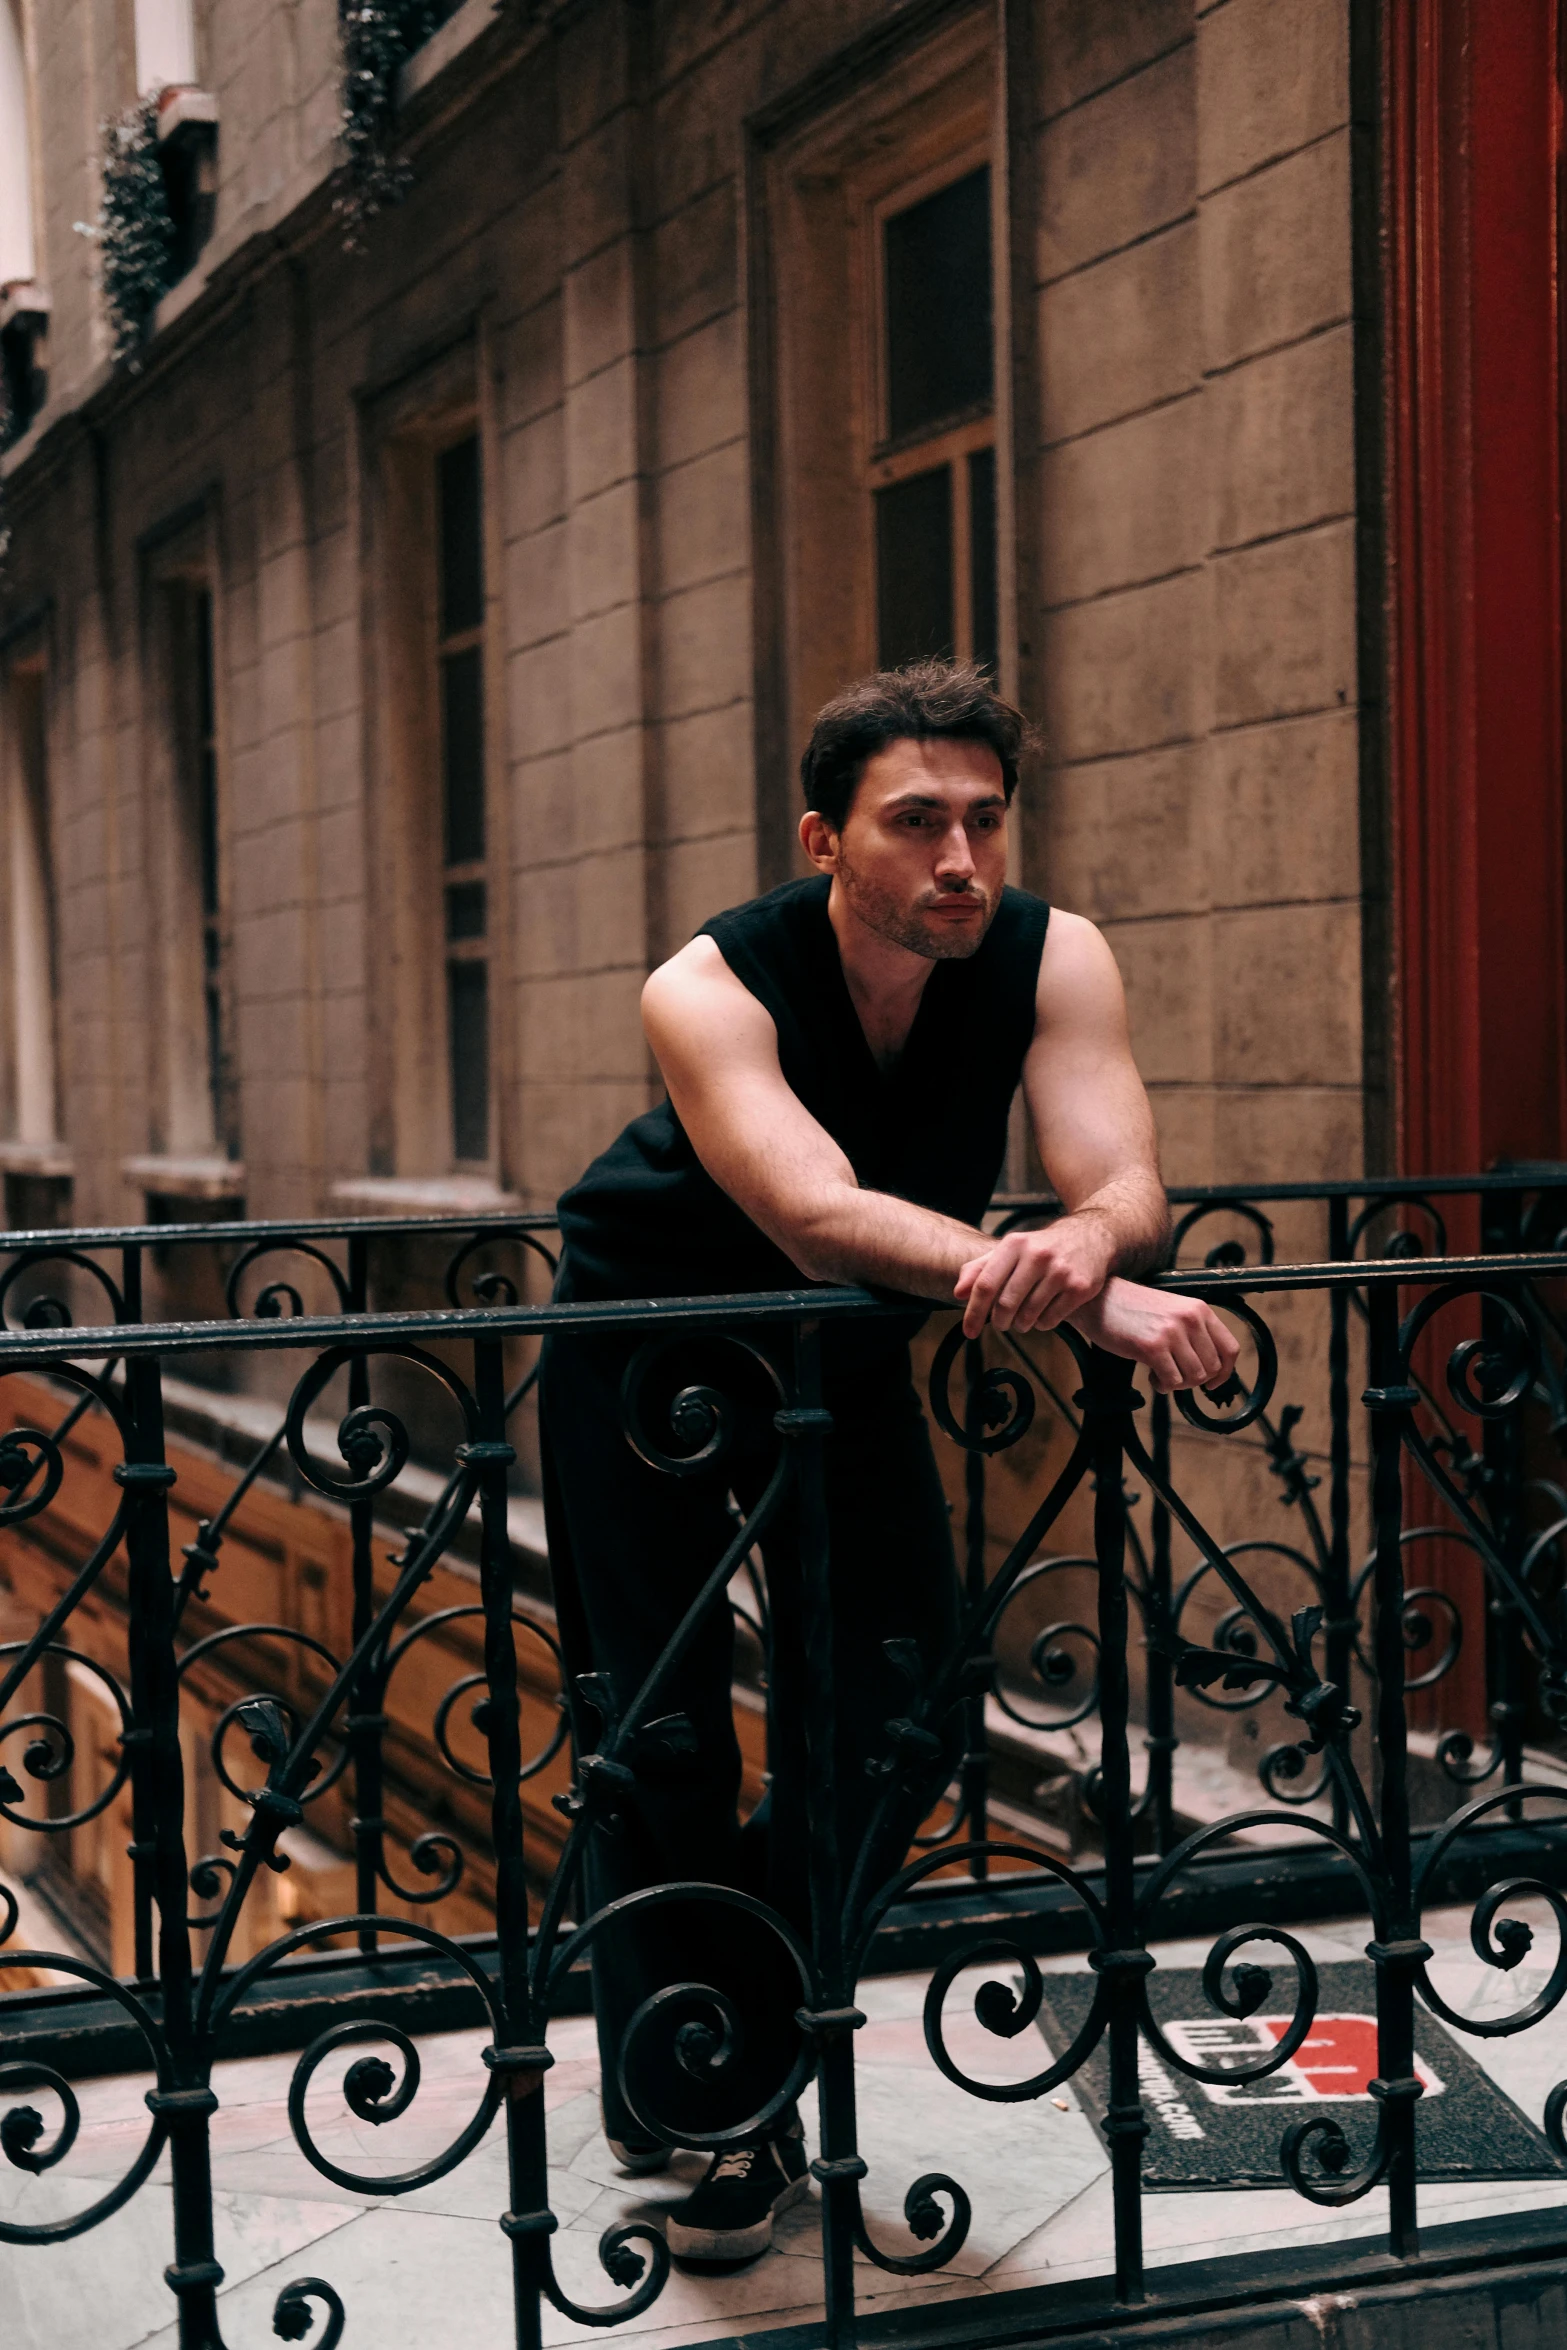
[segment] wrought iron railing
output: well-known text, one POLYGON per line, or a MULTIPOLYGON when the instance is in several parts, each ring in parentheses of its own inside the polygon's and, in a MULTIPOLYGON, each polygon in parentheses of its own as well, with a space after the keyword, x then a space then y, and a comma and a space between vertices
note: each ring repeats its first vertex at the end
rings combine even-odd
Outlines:
MULTIPOLYGON (((251 1318, 301 1312, 308 1301, 355 1314, 405 1296, 418 1303, 514 1303, 553 1271, 551 1217, 512 1214, 454 1228, 449 1219, 144 1228, 0 1238, 0 1317, 32 1327, 68 1318, 251 1318)), ((967 1699, 963 1763, 938 1834, 984 1840, 987 1820, 1069 1814, 1062 1848, 1094 1839, 1094 1764, 1080 1749, 1097 1704, 1089 1630, 1066 1616, 1041 1624, 1039 1600, 1089 1573, 1071 1549, 1034 1561, 1005 1611, 988 1687, 976 1675, 967 1699), (1043 1808, 1029 1798, 1033 1780, 1049 1794, 1043 1808)), ((1447 1250, 1449 1219, 1487 1253, 1556 1242, 1567 1211, 1564 1170, 1544 1167, 1481 1177, 1402 1182, 1199 1187, 1175 1192, 1178 1254, 1206 1269, 1274 1260, 1278 1219, 1308 1217, 1308 1252, 1348 1261, 1372 1245, 1389 1254, 1447 1250)), ((1324 1610, 1331 1675, 1343 1682, 1364 1671, 1369 1538, 1354 1496, 1365 1482, 1350 1454, 1351 1394, 1365 1317, 1355 1294, 1333 1293, 1304 1391, 1260 1416, 1256 1436, 1281 1499, 1298 1513, 1288 1542, 1252 1500, 1225 1543, 1276 1587, 1295 1579, 1324 1610)), ((1178 1783, 1182 1712, 1189 1761, 1229 1716, 1248 1731, 1279 1711, 1263 1693, 1178 1693, 1170 1641, 1216 1587, 1199 1553, 1176 1570, 1169 1512, 1131 1489, 1129 1580, 1139 1628, 1137 1705, 1149 1758, 1137 1805, 1145 1850, 1164 1853, 1233 1789, 1233 1772, 1195 1804, 1178 1783)), ((1456 1791, 1521 1767, 1532 1710, 1514 1611, 1488 1619, 1453 1567, 1472 1539, 1448 1512, 1405 1535, 1449 1587, 1415 1576, 1427 1637, 1413 1680, 1452 1715, 1430 1761, 1438 1784, 1456 1791)), ((361 1689, 333 1776, 315 1794, 350 1795, 360 1908, 426 1906, 452 1888, 463 1862, 454 1837, 436 1828, 402 1841, 412 1879, 398 1886, 382 1819, 386 1685, 361 1689)), ((254 1485, 289 1469, 280 1406, 266 1440, 235 1438, 245 1471, 194 1532, 176 1605, 200 1649, 187 1666, 246 1695, 266 1665, 247 1625, 221 1608, 203 1617, 204 1580, 254 1485)), ((1527 1476, 1516 1429, 1491 1426, 1471 1445, 1455 1424, 1439 1384, 1423 1383, 1421 1427, 1471 1501, 1484 1489, 1546 1568, 1557 1558, 1559 1491, 1549 1478, 1527 1476)), ((964 1353, 971 1412, 988 1409, 991 1370, 1021 1363, 1060 1433, 1071 1431, 1075 1410, 1033 1343, 993 1339, 964 1353)), ((976 1596, 1000 1550, 982 1442, 969 1446, 960 1504, 967 1587, 976 1596)), ((1294 1768, 1292 1743, 1259 1741, 1241 1756, 1272 1798, 1303 1806, 1323 1798, 1343 1825, 1342 1796, 1294 1768)), ((371 1508, 352 1509, 354 1620, 363 1619, 373 1585, 371 1508)), ((546 1583, 533 1577, 530 1660, 547 1668, 555 1652, 546 1583)), ((531 1361, 514 1361, 507 1415, 514 1442, 533 1452, 523 1415, 534 1381, 531 1361)), ((765 1589, 754 1576, 751 1600, 738 1604, 754 1669, 765 1647, 765 1589)), ((447 1738, 452 1709, 432 1719, 427 1766, 465 1779, 447 1738)), ((998 1224, 1052 1212, 1046 1198, 999 1200, 998 1224)), ((1168 1462, 1170 1406, 1156 1399, 1151 1417, 1155 1457, 1168 1462)), ((387 1673, 417 1665, 406 1642, 383 1662, 387 1673)), ((425 1535, 451 1496, 426 1491, 425 1535)), ((439 1648, 465 1620, 454 1610, 432 1632, 439 1648)), ((542 1739, 541 1772, 556 1764, 559 1738, 542 1739)), ((300 1625, 271 1627, 302 1656, 300 1625)), ((1219 1636, 1250 1640, 1239 1618, 1219 1636)), ((146 1962, 146 1902, 137 1953, 146 1962)))
MULTIPOLYGON (((552 2267, 544 2097, 551 2018, 580 1985, 582 1956, 643 1909, 704 1909, 743 1909, 799 1978, 798 2043, 758 2110, 683 2144, 735 2142, 816 2082, 828 2335, 852 2338, 855 2254, 902 2275, 936 2273, 957 2254, 971 2217, 961 2182, 932 2169, 906 2195, 907 2244, 874 2241, 863 2211, 855 2107, 855 1989, 889 1923, 931 1888, 1004 1876, 1005 1897, 976 1934, 956 1910, 924 2009, 931 2060, 976 2098, 1026 2106, 1107 2049, 1118 2298, 1134 2301, 1142 2283, 1140 2036, 1179 2074, 1215 2078, 1162 2034, 1147 1995, 1151 1949, 1212 1857, 1273 1832, 1325 1852, 1369 1923, 1380 2045, 1373 2128, 1316 2117, 1283 2134, 1282 2169, 1308 2203, 1335 2209, 1385 2184, 1395 2253, 1416 2243, 1420 2121, 1412 2032, 1417 2000, 1459 2031, 1528 2031, 1567 1990, 1567 1942, 1543 1992, 1482 2027, 1450 2009, 1428 1974, 1421 1911, 1438 1889, 1476 1885, 1475 1951, 1505 1972, 1530 1932, 1507 1905, 1543 1897, 1561 1929, 1564 1781, 1523 1767, 1567 1711, 1561 1580, 1567 1501, 1547 1466, 1564 1424, 1558 1193, 1543 1173, 1461 1191, 1503 1205, 1482 1237, 1514 1244, 1493 1255, 1352 1256, 1366 1232, 1388 1244, 1389 1201, 1344 1187, 1327 1197, 1337 1262, 1270 1264, 1266 1194, 1206 1196, 1203 1215, 1236 1215, 1263 1245, 1177 1275, 1245 1325, 1251 1367, 1228 1400, 1154 1403, 1145 1440, 1131 1371, 1066 1334, 988 1361, 950 1332, 928 1365, 930 1412, 973 1471, 1017 1451, 1045 1415, 1056 1422, 1047 1488, 1000 1547, 985 1529, 993 1498, 971 1473, 961 1636, 886 1728, 876 1807, 854 1850, 839 1849, 821 1371, 823 1333, 887 1310, 852 1289, 618 1306, 526 1304, 520 1278, 481 1261, 507 1232, 537 1250, 543 1218, 463 1232, 447 1295, 479 1264, 484 1306, 372 1312, 371 1250, 449 1226, 229 1228, 228 1320, 140 1321, 152 1252, 213 1243, 211 1228, 17 1237, 0 1304, 21 1308, 0 1372, 73 1397, 54 1422, 0 1431, 0 1532, 54 1528, 55 1599, 0 1662, 1 1817, 47 1838, 130 1796, 136 1945, 128 1974, 61 1952, 40 1960, 113 2010, 152 2080, 148 2133, 118 2181, 68 2220, 3 2217, 0 2240, 48 2248, 120 2210, 170 2149, 181 2341, 220 2344, 209 2150, 213 2064, 237 2045, 254 2002, 307 1951, 349 1940, 373 1989, 411 1947, 436 1959, 490 2030, 471 2118, 440 2155, 399 2174, 356 2175, 312 2134, 306 2091, 329 2055, 362 2041, 341 2088, 354 2115, 394 2122, 417 2096, 417 2046, 384 1997, 316 2034, 297 2061, 289 2112, 302 2157, 342 2186, 395 2195, 457 2168, 495 2123, 508 2133, 517 2342, 538 2342, 542 2301, 586 2322, 626 2322, 658 2298, 669 2254, 651 2223, 610 2229, 600 2256, 615 2295, 582 2309, 552 2267), (591 1912, 583 1860, 634 1784, 653 1687, 578 1744, 562 1795, 561 1847, 539 1866, 526 1788, 565 1760, 557 1720, 526 1754, 518 1643, 551 1643, 550 1621, 519 1599, 508 1526, 517 1418, 542 1334, 618 1330, 641 1341, 626 1410, 644 1458, 677 1477, 699 1456, 718 1477, 733 1430, 725 1367, 771 1392, 775 1470, 690 1612, 715 1611, 787 1498, 803 1598, 812 1869, 809 1929, 729 1885, 668 1885, 591 1912), (1088 1790, 1100 1866, 990 1826, 982 1704, 1017 1690, 995 1663, 1009 1613, 1063 1561, 1048 1545, 1090 1494, 1097 1763, 1088 1790), (451 1773, 487 1805, 493 1954, 408 1912, 456 1890, 459 1840, 438 1835, 414 1859, 424 1885, 398 1883, 381 1810, 389 1689, 417 1647, 452 1637, 477 1626, 477 1664, 439 1697, 432 1735, 451 1773), (341 1651, 294 1625, 191 1631, 238 1519, 279 1464, 346 1522, 351 1608, 341 1651), (1482 1788, 1424 1839, 1412 1827, 1408 1710, 1453 1670, 1462 1606, 1405 1579, 1417 1485, 1484 1576, 1488 1746, 1448 1729, 1437 1765, 1482 1788), (192 1367, 295 1356, 281 1425, 174 1562, 165 1391, 192 1367), (966 1966, 987 1970, 973 2013, 999 2041, 1028 2033, 1044 1999, 1027 1902, 1043 1894, 1073 1910, 1096 1990, 1074 2041, 1004 2085, 965 2070, 949 2043, 943 2008, 966 1966), (1262 1698, 1282 1708, 1292 1730, 1260 1767, 1276 1798, 1181 1834, 1172 1744, 1178 1704, 1262 1698), (299 1669, 225 1706, 212 1732, 235 1820, 212 1852, 190 1850, 181 1716, 194 1670, 247 1637, 293 1647, 299 1669), (291 1838, 339 1786, 353 1786, 355 1906, 244 1945, 291 1838), (1305 1605, 1281 1610, 1258 1542, 1209 1527, 1214 1461, 1255 1442, 1308 1526, 1305 1605), (415 1467, 408 1417, 375 1391, 388 1373, 429 1383, 457 1426, 390 1574, 376 1557, 378 1522, 415 1467), (1326 1304, 1326 1520, 1280 1393, 1280 1331, 1326 1304), (110 1684, 119 1759, 79 1803, 70 1722, 47 1704, 47 1672, 62 1663, 110 1684), (113 1514, 70 1551, 66 1490, 89 1422, 112 1453, 113 1514), (712 1341, 715 1373, 651 1420, 658 1357, 692 1331, 712 1341), (72 1634, 115 1574, 123 1574, 124 1678, 72 1634), (958 1803, 907 1859, 895 1823, 942 1794, 929 1778, 962 1728, 958 1803), (246 1291, 277 1248, 303 1252, 335 1310, 311 1314, 302 1280, 246 1291), (428 1600, 473 1516, 474 1597, 443 1609, 428 1600), (1361 1460, 1368 1470, 1369 1561, 1352 1564, 1361 1460), (1148 1734, 1143 1787, 1133 1787, 1134 1667, 1148 1734), (321 1457, 322 1402, 342 1385, 331 1428, 341 1468, 321 1457), (1219 1616, 1197 1624, 1196 1576, 1225 1593, 1219 1616), (111 1315, 83 1323, 82 1289, 104 1296, 111 1315), (262 1783, 226 1755, 248 1739, 262 1783)), ((1238 1917, 1215 1943, 1204 1979, 1217 2014, 1247 2017, 1269 1996, 1269 1972, 1239 1954, 1271 1942, 1294 1977, 1290 2020, 1272 2053, 1225 2079, 1263 2078, 1300 2049, 1317 2003, 1312 1961, 1282 1923, 1238 1917)), ((25 2178, 67 2163, 80 2115, 68 2068, 27 2043, 0 2053, 0 2155, 25 2178)), ((652 2136, 676 2134, 649 2087, 659 2056, 699 2081, 723 2073, 736 2022, 716 1990, 705 2023, 662 2050, 658 2002, 634 2018, 621 2058, 628 2097, 652 2136)), ((344 2312, 327 2282, 286 2288, 278 2328, 335 2342, 344 2312)), ((1053 1618, 1026 1645, 1038 1686, 1066 1690, 1068 1636, 1053 1618)), ((0 1959, 17 1966, 15 1901, 0 1894, 0 1959)), ((1567 2085, 1546 2102, 1545 2129, 1562 2156, 1567 2085)))

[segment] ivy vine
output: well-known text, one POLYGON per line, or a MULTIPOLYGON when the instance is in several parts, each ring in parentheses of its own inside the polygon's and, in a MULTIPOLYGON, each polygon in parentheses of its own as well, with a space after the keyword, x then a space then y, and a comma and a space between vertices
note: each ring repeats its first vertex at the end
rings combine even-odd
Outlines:
POLYGON ((146 340, 156 306, 174 282, 175 231, 164 178, 157 134, 158 93, 152 92, 101 124, 101 200, 96 222, 76 224, 79 232, 94 239, 99 246, 99 279, 112 327, 114 359, 133 361, 146 340))
POLYGON ((340 143, 347 170, 347 186, 336 202, 350 250, 361 249, 369 220, 404 198, 412 179, 412 167, 396 146, 396 84, 402 64, 454 11, 456 0, 337 0, 343 71, 340 143))

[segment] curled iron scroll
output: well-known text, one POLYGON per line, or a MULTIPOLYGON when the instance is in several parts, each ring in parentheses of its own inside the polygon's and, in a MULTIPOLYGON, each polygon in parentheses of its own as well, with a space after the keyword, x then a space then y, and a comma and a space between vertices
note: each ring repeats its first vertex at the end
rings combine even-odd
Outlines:
POLYGON ((465 1437, 471 1442, 477 1435, 477 1420, 472 1397, 457 1375, 435 1356, 415 1345, 400 1344, 364 1350, 335 1345, 319 1356, 294 1387, 285 1423, 285 1442, 294 1465, 307 1485, 331 1499, 346 1503, 375 1496, 393 1484, 408 1460, 411 1441, 403 1421, 386 1406, 369 1403, 350 1409, 340 1421, 337 1434, 338 1449, 351 1473, 346 1479, 331 1475, 311 1457, 305 1438, 309 1412, 336 1374, 352 1361, 370 1354, 406 1361, 427 1372, 455 1399, 462 1416, 465 1437))
POLYGON ((275 1319, 300 1317, 306 1311, 300 1291, 290 1282, 279 1280, 265 1285, 246 1314, 239 1301, 241 1280, 250 1267, 268 1255, 295 1255, 310 1261, 327 1274, 340 1312, 350 1312, 352 1300, 348 1282, 340 1267, 320 1248, 302 1239, 282 1240, 263 1239, 243 1251, 231 1269, 225 1283, 225 1301, 231 1318, 275 1319))
MULTIPOLYGON (((123 1294, 104 1268, 83 1252, 66 1247, 41 1247, 21 1252, 0 1277, 0 1329, 18 1328, 8 1317, 11 1295, 24 1276, 43 1265, 62 1265, 87 1275, 101 1290, 109 1306, 109 1321, 119 1325, 129 1319, 123 1294)), ((29 1330, 73 1328, 74 1318, 65 1298, 41 1293, 30 1299, 23 1309, 20 1328, 29 1330)))
MULTIPOLYGON (((72 2087, 55 2068, 24 2060, 0 2066, 0 2100, 39 2089, 52 2093, 62 2106, 63 2120, 52 2136, 36 2106, 6 2103, 0 2114, 0 2154, 11 2167, 36 2175, 55 2167, 68 2156, 80 2128, 80 2108, 72 2087)), ((119 2180, 95 2201, 70 2215, 31 2224, 0 2218, 0 2243, 41 2245, 65 2242, 84 2234, 124 2206, 154 2170, 167 2134, 163 2122, 154 2115, 144 2140, 119 2180)), ((7 1965, 36 1964, 86 1983, 121 2010, 139 2035, 160 2088, 171 2086, 168 2054, 160 2029, 131 1988, 95 1965, 60 1953, 7 1952, 7 1965)))
MULTIPOLYGON (((0 1761, 0 1816, 15 1826, 59 1835, 83 1825, 102 1814, 117 1796, 130 1770, 130 1749, 126 1742, 134 1721, 130 1703, 118 1680, 95 1657, 62 1643, 50 1642, 38 1649, 35 1662, 49 1655, 88 1675, 108 1692, 119 1721, 118 1754, 104 1786, 78 1810, 33 1818, 13 1808, 25 1791, 0 1761)), ((43 1711, 14 1717, 0 1724, 0 1742, 7 1742, 31 1729, 35 1734, 22 1753, 21 1767, 33 1781, 46 1785, 65 1777, 76 1756, 76 1743, 68 1723, 55 1714, 43 1711)), ((28 1642, 0 1644, 0 1660, 27 1652, 28 1642)))
POLYGON ((1425 1294, 1406 1317, 1399 1331, 1398 1356, 1401 1375, 1408 1380, 1414 1349, 1427 1327, 1450 1305, 1463 1298, 1490 1305, 1500 1318, 1500 1331, 1492 1338, 1467 1338, 1450 1350, 1445 1369, 1446 1384, 1454 1403, 1467 1415, 1484 1420, 1502 1419, 1517 1408, 1533 1389, 1540 1371, 1535 1333, 1513 1297, 1496 1287, 1451 1282, 1425 1294))
MULTIPOLYGON (((657 1402, 669 1434, 654 1431, 651 1409, 659 1367, 691 1346, 690 1338, 653 1338, 631 1355, 621 1382, 622 1412, 628 1440, 643 1462, 667 1475, 690 1476, 713 1472, 729 1460, 748 1431, 759 1432, 763 1412, 706 1376, 688 1378, 672 1395, 657 1402)), ((727 1332, 701 1333, 701 1347, 738 1368, 747 1382, 760 1370, 767 1418, 786 1403, 785 1389, 775 1366, 760 1348, 727 1332)))
MULTIPOLYGON (((416 2047, 402 2028, 383 2019, 347 2019, 318 2035, 299 2056, 290 2081, 288 2107, 292 2132, 302 2153, 320 2174, 357 2193, 394 2196, 448 2175, 484 2137, 500 2104, 503 2084, 498 2072, 488 2071, 477 2109, 463 2128, 440 2153, 404 2172, 369 2174, 349 2170, 322 2153, 308 2124, 306 2100, 312 2079, 325 2058, 342 2046, 367 2042, 394 2047, 403 2065, 400 2079, 383 2057, 356 2058, 340 2086, 346 2106, 357 2118, 379 2125, 398 2119, 414 2103, 422 2075, 416 2047)), ((289 1956, 326 1936, 385 1928, 387 1920, 369 1913, 312 1923, 280 1938, 225 1980, 211 2011, 215 2038, 253 1985, 289 1956)), ((506 2037, 493 1983, 463 1945, 416 1920, 398 1919, 398 1938, 423 1943, 461 1971, 480 1997, 497 2043, 506 2037)))
MULTIPOLYGON (((507 1228, 475 1233, 457 1250, 446 1267, 443 1287, 449 1305, 460 1309, 469 1302, 460 1293, 460 1276, 467 1263, 483 1249, 500 1242, 512 1242, 539 1258, 553 1279, 558 1269, 558 1258, 532 1233, 524 1229, 507 1228)), ((483 1307, 515 1306, 521 1294, 511 1275, 488 1269, 475 1275, 470 1283, 474 1301, 483 1307)))
MULTIPOLYGON (((1215 1292, 1208 1300, 1210 1306, 1241 1321, 1253 1337, 1257 1360, 1255 1377, 1249 1388, 1245 1388, 1236 1411, 1215 1413, 1204 1410, 1195 1392, 1181 1389, 1174 1398, 1181 1414, 1193 1428, 1220 1434, 1234 1434, 1256 1423, 1271 1400, 1277 1384, 1279 1367, 1276 1343, 1267 1324, 1245 1299, 1228 1292, 1215 1292)), ((1221 1397, 1234 1392, 1241 1385, 1235 1373, 1222 1389, 1215 1392, 1221 1397)))
MULTIPOLYGON (((987 1367, 970 1391, 964 1413, 954 1411, 949 1392, 952 1370, 967 1342, 961 1323, 956 1321, 938 1346, 928 1377, 931 1408, 942 1430, 963 1449, 989 1455, 1000 1452, 1019 1442, 1033 1424, 1038 1400, 1030 1380, 1009 1365, 987 1367)), ((1080 1344, 1064 1327, 1056 1333, 1071 1345, 1081 1364, 1080 1344)))

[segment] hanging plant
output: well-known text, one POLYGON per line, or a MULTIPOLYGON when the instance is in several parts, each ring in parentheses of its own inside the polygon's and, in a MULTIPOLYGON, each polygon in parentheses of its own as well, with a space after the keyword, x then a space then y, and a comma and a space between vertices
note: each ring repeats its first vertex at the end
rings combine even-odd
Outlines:
POLYGON ((100 125, 102 190, 97 222, 75 224, 79 232, 94 239, 99 247, 99 277, 113 332, 114 359, 135 359, 148 334, 155 307, 174 282, 175 229, 169 205, 157 138, 158 94, 154 91, 100 125))
POLYGON ((365 225, 385 208, 402 200, 413 178, 408 159, 396 152, 396 83, 402 64, 453 11, 455 0, 338 0, 343 73, 340 139, 349 181, 336 206, 345 223, 345 242, 350 250, 363 249, 365 225))

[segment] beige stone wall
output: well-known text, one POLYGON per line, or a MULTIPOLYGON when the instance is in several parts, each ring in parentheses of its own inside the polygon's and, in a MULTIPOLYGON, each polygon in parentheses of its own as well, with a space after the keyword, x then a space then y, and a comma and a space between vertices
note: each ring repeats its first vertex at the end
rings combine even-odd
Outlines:
POLYGON ((1138 1054, 1155 1096, 1170 1179, 1203 1182, 1357 1173, 1363 1161, 1347 6, 1335 0, 1125 0, 1043 0, 1036 16, 1041 697, 1050 767, 1030 845, 1040 886, 1105 924, 1128 982, 1138 1054))
MULTIPOLYGON (((395 1086, 439 983, 407 914, 409 809, 387 749, 382 419, 444 369, 466 370, 488 469, 491 814, 503 903, 496 928, 498 1181, 543 1204, 652 1092, 635 1000, 648 965, 754 886, 790 746, 758 772, 753 439, 747 125, 896 14, 880 0, 590 2, 532 27, 469 0, 405 111, 417 184, 357 256, 343 253, 325 187, 336 109, 332 0, 216 0, 202 12, 203 69, 222 107, 219 224, 200 269, 169 298, 141 375, 109 374, 91 283, 94 124, 127 79, 113 0, 34 6, 54 320, 50 409, 6 463, 17 536, 5 615, 36 614, 47 655, 62 1004, 62 1114, 81 1221, 133 1213, 121 1162, 171 1147, 160 1048, 169 896, 147 625, 150 568, 171 524, 206 531, 214 557, 233 1036, 250 1212, 311 1212, 347 1177, 440 1174, 438 1145, 395 1086)), ((1345 0, 1035 1, 1036 308, 1013 322, 1037 356, 1038 445, 1015 452, 1035 505, 1036 570, 1020 575, 1018 619, 1051 758, 1026 817, 1031 875, 1110 927, 1176 1179, 1350 1171, 1359 1165, 1361 1116, 1345 0)))

